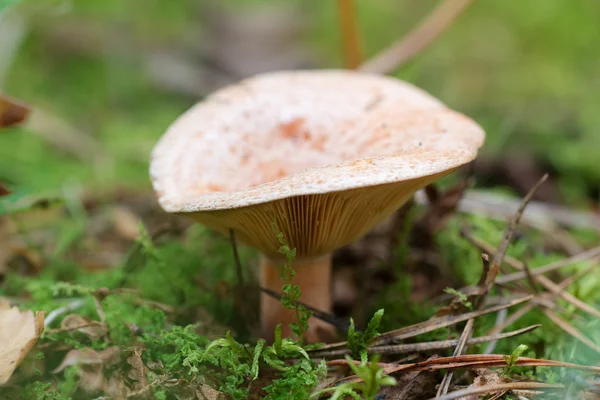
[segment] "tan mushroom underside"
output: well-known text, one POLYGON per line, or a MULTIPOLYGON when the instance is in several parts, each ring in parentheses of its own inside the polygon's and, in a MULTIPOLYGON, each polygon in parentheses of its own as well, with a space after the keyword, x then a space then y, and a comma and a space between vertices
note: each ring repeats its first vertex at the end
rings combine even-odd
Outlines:
POLYGON ((409 199, 415 191, 452 171, 445 171, 441 173, 411 180, 330 193, 296 196, 240 208, 189 213, 185 215, 209 227, 226 234, 229 228, 235 228, 237 237, 243 242, 259 250, 272 260, 281 258, 277 250, 280 245, 273 232, 273 222, 277 221, 277 226, 290 246, 296 249, 298 258, 315 257, 328 253, 351 242, 367 232, 383 219, 390 215, 409 199))

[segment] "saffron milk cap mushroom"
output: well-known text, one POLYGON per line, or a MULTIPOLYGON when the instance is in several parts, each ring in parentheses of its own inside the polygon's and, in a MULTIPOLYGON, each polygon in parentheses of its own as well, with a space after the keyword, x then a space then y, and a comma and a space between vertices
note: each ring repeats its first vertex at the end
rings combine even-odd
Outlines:
MULTIPOLYGON (((274 220, 290 247, 296 249, 294 283, 301 287, 301 301, 323 311, 331 311, 331 255, 333 251, 356 240, 403 205, 416 191, 473 160, 484 140, 484 131, 469 118, 448 108, 429 94, 407 83, 388 77, 352 71, 332 70, 266 72, 217 91, 179 117, 169 128, 152 152, 150 174, 160 205, 168 212, 183 214, 224 234, 234 228, 238 240, 261 251, 260 286, 281 292, 280 270, 283 260, 278 251, 280 244, 272 229, 274 220)), ((284 335, 291 335, 287 324, 294 321, 294 312, 283 308, 278 301, 263 294, 261 300, 261 326, 265 337, 272 338, 275 325, 284 323, 284 335)), ((305 338, 310 341, 325 339, 332 329, 321 321, 311 318, 305 338)))

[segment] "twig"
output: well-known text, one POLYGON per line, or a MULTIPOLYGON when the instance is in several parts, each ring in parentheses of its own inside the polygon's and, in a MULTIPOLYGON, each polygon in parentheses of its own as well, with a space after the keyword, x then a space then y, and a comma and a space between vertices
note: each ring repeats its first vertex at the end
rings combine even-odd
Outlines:
POLYGON ((511 220, 509 225, 505 231, 504 237, 494 256, 492 263, 498 266, 500 266, 504 260, 507 249, 514 234, 526 207, 539 187, 547 180, 549 174, 545 174, 534 186, 523 199, 517 211, 511 220))
MULTIPOLYGON (((578 254, 543 266, 537 267, 530 272, 532 276, 542 275, 579 262, 590 260, 594 266, 598 263, 600 254, 600 246, 590 249, 578 254)), ((516 281, 527 277, 526 271, 519 271, 497 277, 496 284, 503 284, 516 281)), ((461 235, 471 243, 481 250, 486 252, 493 247, 479 239, 475 238, 465 229, 461 229, 461 235)), ((513 268, 520 269, 514 266, 522 263, 508 255, 505 260, 507 264, 513 266, 513 268)), ((459 290, 467 294, 477 288, 473 285, 462 288, 459 290)), ((440 301, 446 300, 452 296, 450 295, 439 296, 440 301)))
MULTIPOLYGON (((501 323, 497 323, 495 327, 488 334, 496 334, 503 331, 506 328, 514 323, 532 310, 537 302, 542 300, 542 296, 538 295, 534 300, 537 300, 522 307, 501 323)), ((597 266, 593 264, 566 279, 558 285, 558 286, 564 290, 571 284, 591 271, 591 270, 597 266)), ((493 352, 496 342, 491 342, 486 349, 484 353, 489 354, 493 352)), ((557 296, 556 292, 549 295, 542 295, 552 301, 557 296)), ((573 326, 572 329, 577 330, 573 326)))
MULTIPOLYGON (((450 348, 457 345, 458 339, 436 341, 428 342, 370 347, 368 349, 368 354, 385 354, 389 355, 404 354, 415 352, 420 352, 450 348)), ((541 325, 533 325, 528 327, 515 331, 492 335, 472 338, 467 342, 470 345, 485 343, 494 340, 499 340, 513 337, 527 333, 541 327, 541 325)), ((336 357, 351 353, 350 349, 340 349, 338 350, 328 351, 311 353, 311 357, 315 358, 326 357, 336 357)))
POLYGON ((244 283, 243 270, 238 251, 235 233, 234 229, 230 228, 229 230, 230 240, 232 248, 234 260, 236 266, 237 282, 239 288, 244 288, 244 283))
MULTIPOLYGON (((497 354, 483 355, 477 354, 435 358, 420 362, 405 364, 400 364, 378 363, 387 375, 398 373, 441 370, 493 368, 502 367, 506 366, 505 355, 497 354)), ((515 362, 514 366, 532 367, 537 366, 566 368, 589 372, 597 375, 600 374, 600 367, 583 365, 551 360, 531 358, 529 357, 519 357, 515 362)), ((356 376, 349 376, 332 383, 330 386, 334 386, 344 382, 358 382, 362 380, 356 376)), ((348 361, 344 359, 326 361, 327 366, 342 365, 347 365, 348 361)), ((357 360, 351 361, 356 364, 362 363, 357 360)))
MULTIPOLYGON (((335 315, 320 310, 300 301, 296 300, 296 304, 303 306, 311 312, 313 317, 330 324, 334 326, 338 331, 342 332, 347 333, 350 326, 348 322, 335 316, 335 315)), ((268 288, 260 287, 260 291, 278 300, 281 300, 282 295, 268 288)))
MULTIPOLYGON (((426 321, 402 328, 384 333, 374 339, 371 345, 378 346, 409 338, 438 329, 453 325, 483 315, 491 313, 523 303, 531 300, 534 296, 526 296, 512 301, 508 303, 494 306, 484 309, 470 312, 459 315, 448 315, 440 317, 436 317, 426 321)), ((343 347, 347 345, 347 341, 324 345, 317 350, 320 351, 343 347)))
MULTIPOLYGON (((502 264, 512 238, 515 232, 525 208, 537 190, 548 178, 548 174, 545 174, 524 197, 517 211, 511 220, 505 231, 503 239, 494 254, 492 263, 487 272, 485 270, 479 285, 483 287, 483 293, 479 296, 475 305, 478 309, 483 303, 483 299, 493 284, 497 274, 499 266, 502 264)), ((474 319, 470 319, 465 326, 462 333, 459 341, 454 352, 454 356, 458 356, 462 354, 467 341, 470 337, 474 324, 474 319)), ((437 398, 446 394, 450 385, 453 373, 449 371, 444 376, 437 393, 437 398)), ((486 261, 484 257, 484 266, 486 261)))
POLYGON ((539 290, 529 267, 526 263, 523 264, 529 285, 534 293, 539 293, 539 290))
POLYGON ((533 382, 516 382, 512 383, 506 383, 476 387, 470 387, 449 393, 443 396, 437 397, 437 400, 450 400, 462 398, 467 398, 468 396, 502 391, 519 390, 560 390, 564 389, 564 386, 559 384, 552 384, 533 382))
MULTIPOLYGON (((503 326, 506 322, 508 315, 508 310, 505 309, 498 312, 496 318, 495 325, 496 327, 503 326)), ((488 345, 484 351, 484 354, 490 354, 494 351, 498 341, 492 340, 488 345)), ((500 330, 493 333, 503 332, 502 331, 503 329, 500 330)), ((521 308, 525 308, 527 306, 525 306, 521 308)))
MULTIPOLYGON (((534 305, 530 303, 525 305, 521 308, 506 318, 501 323, 497 323, 495 327, 489 332, 490 335, 499 333, 525 315, 534 309, 534 305)), ((492 341, 486 348, 484 352, 485 354, 489 354, 493 352, 497 343, 496 341, 492 341)))
POLYGON ((557 287, 561 289, 561 290, 565 290, 567 288, 572 284, 589 273, 594 269, 595 269, 599 266, 595 264, 592 264, 587 267, 583 269, 570 276, 558 284, 557 287))
MULTIPOLYGON (((597 257, 600 256, 600 247, 596 247, 579 254, 553 263, 548 264, 545 266, 537 267, 530 272, 532 276, 542 275, 556 270, 588 259, 592 260, 594 264, 598 263, 597 257)), ((507 283, 522 279, 527 276, 525 272, 514 272, 516 273, 506 274, 497 278, 497 283, 507 283)))
POLYGON ((384 74, 392 72, 424 49, 436 39, 474 0, 445 0, 435 9, 430 13, 428 17, 409 33, 394 43, 389 47, 359 67, 359 70, 367 72, 384 74))
POLYGON ((337 6, 339 15, 341 38, 343 45, 343 50, 346 67, 350 69, 355 69, 362 63, 362 54, 359 31, 357 23, 355 0, 337 0, 337 6))
MULTIPOLYGON (((556 294, 577 308, 597 318, 600 318, 600 311, 582 301, 570 293, 565 291, 550 279, 542 275, 537 275, 532 271, 535 280, 547 290, 556 294)), ((512 257, 508 256, 505 259, 506 263, 516 269, 521 270, 525 275, 524 268, 524 263, 512 257)), ((483 251, 490 251, 491 246, 479 239, 469 238, 470 241, 483 251)))

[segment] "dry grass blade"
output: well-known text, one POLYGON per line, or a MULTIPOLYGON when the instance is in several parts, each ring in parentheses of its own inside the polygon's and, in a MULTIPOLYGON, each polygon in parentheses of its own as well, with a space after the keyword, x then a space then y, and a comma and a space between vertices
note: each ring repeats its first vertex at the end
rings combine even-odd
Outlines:
MULTIPOLYGON (((596 247, 579 254, 544 266, 538 267, 531 271, 532 276, 542 275, 556 270, 582 261, 589 260, 595 264, 598 263, 598 256, 600 256, 600 247, 596 247)), ((525 277, 525 272, 514 272, 516 273, 507 274, 502 276, 497 279, 497 283, 507 283, 522 279, 525 277)))
POLYGON ((581 270, 567 278, 558 284, 558 287, 564 290, 570 286, 572 284, 581 278, 588 275, 591 271, 597 268, 599 266, 596 264, 592 264, 587 267, 581 270))
MULTIPOLYGON (((494 254, 491 266, 487 265, 487 258, 484 257, 484 274, 482 274, 479 285, 482 289, 482 293, 476 300, 475 306, 479 308, 483 303, 484 298, 493 284, 499 271, 499 266, 502 264, 512 238, 515 232, 523 213, 529 202, 538 189, 548 178, 548 174, 545 174, 530 190, 523 199, 517 211, 511 220, 504 234, 503 239, 494 254)), ((474 325, 474 319, 470 319, 465 326, 455 350, 454 356, 461 355, 472 332, 474 325)), ((447 372, 444 376, 439 388, 437 395, 438 398, 447 393, 452 379, 453 372, 447 372)))
MULTIPOLYGON (((570 293, 566 292, 562 288, 547 277, 535 274, 537 269, 531 272, 536 281, 549 291, 559 296, 577 308, 597 318, 600 318, 600 311, 579 299, 570 293)), ((505 259, 506 263, 516 269, 521 270, 525 278, 524 263, 512 257, 508 256, 505 259)), ((473 244, 483 251, 488 251, 493 248, 489 245, 481 240, 470 237, 467 237, 473 244)))
MULTIPOLYGON (((458 339, 435 341, 430 342, 407 344, 393 345, 370 347, 368 350, 369 354, 404 354, 416 352, 420 352, 450 348, 457 345, 458 339)), ((512 337, 528 333, 542 326, 540 325, 534 325, 518 330, 504 333, 472 338, 467 342, 469 345, 485 343, 494 340, 499 340, 512 337)), ((349 348, 322 352, 318 351, 311 355, 315 358, 326 357, 339 357, 350 353, 349 348)))
POLYGON ((357 21, 355 0, 337 0, 337 6, 339 15, 341 32, 341 37, 343 45, 345 62, 347 68, 356 69, 362 61, 362 55, 360 37, 357 21))
MULTIPOLYGON (((534 309, 535 306, 534 301, 524 306, 504 320, 497 324, 488 334, 497 334, 518 320, 529 312, 534 309)), ((597 267, 593 264, 582 270, 561 282, 558 286, 564 289, 580 278, 588 274, 593 269, 597 267)), ((492 341, 485 351, 486 354, 493 353, 496 343, 492 341)), ((544 295, 535 297, 538 300, 546 299, 551 301, 557 295, 553 293, 550 297, 544 295)))
MULTIPOLYGON (((458 323, 490 313, 496 312, 531 300, 534 296, 526 296, 509 302, 484 309, 471 312, 459 315, 448 315, 440 317, 436 317, 420 323, 384 333, 374 339, 371 346, 377 346, 412 337, 438 329, 453 325, 458 323)), ((346 346, 348 342, 344 341, 323 346, 313 351, 322 351, 346 346)))
POLYGON ((544 308, 542 310, 547 317, 551 320, 558 326, 566 332, 576 338, 583 343, 595 351, 600 353, 600 347, 584 335, 578 329, 574 327, 551 310, 544 308))
POLYGON ((565 389, 563 385, 541 383, 535 382, 515 382, 513 383, 507 383, 477 387, 471 387, 455 391, 439 397, 437 397, 437 400, 448 400, 464 398, 468 396, 482 394, 516 390, 560 390, 565 389))
MULTIPOLYGON (((497 354, 484 355, 474 354, 449 357, 435 358, 421 362, 405 364, 378 363, 387 375, 401 372, 445 370, 485 368, 501 368, 506 366, 505 355, 497 354)), ((514 364, 515 366, 530 367, 555 367, 566 368, 583 371, 595 374, 600 374, 600 367, 574 364, 565 362, 525 357, 519 357, 514 364)), ((340 379, 329 386, 334 386, 341 383, 352 382, 357 382, 361 379, 353 375, 340 379)), ((326 362, 327 366, 343 365, 347 365, 348 361, 339 359, 326 362)), ((357 365, 361 361, 352 361, 357 365)))
POLYGON ((382 334, 373 341, 373 346, 391 342, 395 340, 402 340, 435 330, 449 326, 490 313, 496 312, 531 300, 533 296, 527 296, 507 303, 458 315, 449 315, 431 319, 427 321, 403 328, 382 334))
MULTIPOLYGON (((393 354, 394 352, 399 353, 404 353, 412 351, 417 351, 434 350, 452 347, 458 344, 458 339, 450 340, 410 344, 396 345, 373 347, 369 348, 369 352, 393 354), (411 349, 412 346, 415 350, 411 349)), ((498 340, 513 337, 530 332, 542 326, 540 325, 533 325, 528 327, 514 331, 505 333, 472 338, 468 340, 467 344, 479 344, 494 340, 498 340)))
POLYGON ((501 265, 505 257, 508 247, 525 209, 537 190, 548 178, 548 174, 545 174, 527 194, 523 199, 517 211, 511 220, 509 225, 506 230, 503 239, 494 256, 492 263, 498 266, 501 265))
POLYGON ((531 270, 528 265, 524 262, 524 267, 528 283, 534 293, 539 293, 539 289, 538 288, 531 272, 531 270))
MULTIPOLYGON (((535 305, 531 304, 527 304, 518 310, 496 325, 489 333, 490 335, 497 334, 502 331, 507 327, 514 323, 529 312, 534 309, 535 305)), ((494 340, 488 346, 484 352, 484 353, 488 354, 492 353, 495 347, 496 343, 494 340)))
MULTIPOLYGON (((315 308, 305 303, 296 300, 296 303, 306 308, 311 312, 313 317, 328 323, 336 327, 338 331, 347 333, 350 326, 348 322, 339 318, 334 315, 315 308)), ((282 297, 281 294, 269 289, 261 287, 260 291, 280 301, 282 297)))
POLYGON ((389 47, 359 67, 359 70, 367 72, 384 74, 392 72, 424 49, 438 37, 474 0, 445 0, 435 9, 434 9, 424 21, 405 36, 394 43, 389 47))
MULTIPOLYGON (((600 245, 579 254, 542 266, 538 267, 530 271, 532 276, 542 275, 576 263, 588 260, 595 266, 598 262, 598 258, 600 255, 600 245)), ((525 271, 520 271, 496 277, 496 284, 505 284, 523 279, 527 276, 525 271)), ((493 249, 492 247, 473 237, 466 229, 461 229, 462 236, 481 250, 486 251, 493 249)), ((468 294, 477 287, 472 285, 461 288, 460 291, 468 294)), ((439 296, 439 301, 444 301, 450 299, 452 295, 439 296)), ((512 265, 512 261, 519 263, 519 261, 515 260, 510 257, 506 257, 506 262, 512 265)))

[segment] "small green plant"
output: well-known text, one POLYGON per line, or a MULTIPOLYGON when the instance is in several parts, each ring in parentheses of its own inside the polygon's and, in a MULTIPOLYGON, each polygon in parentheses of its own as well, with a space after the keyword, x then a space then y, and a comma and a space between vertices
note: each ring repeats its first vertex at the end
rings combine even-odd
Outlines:
POLYGON ((350 326, 348 332, 348 346, 354 357, 359 357, 363 364, 367 362, 368 354, 367 350, 369 345, 373 339, 380 335, 378 331, 384 313, 384 309, 379 309, 374 315, 369 322, 367 328, 364 333, 356 330, 353 319, 350 320, 350 326))
MULTIPOLYGON (((222 382, 220 390, 229 394, 236 399, 242 399, 248 396, 247 384, 251 381, 256 380, 259 376, 261 365, 266 365, 280 372, 280 376, 266 389, 272 399, 281 398, 283 394, 290 394, 292 389, 297 396, 296 391, 307 394, 317 385, 319 378, 326 374, 326 367, 324 363, 318 365, 311 361, 305 350, 296 342, 290 339, 281 339, 281 325, 278 325, 275 332, 275 340, 273 346, 266 346, 266 340, 260 339, 254 347, 240 344, 228 332, 225 338, 216 339, 207 346, 200 361, 206 361, 224 370, 223 374, 216 379, 222 382), (296 364, 289 366, 284 359, 301 358, 296 364)), ((298 399, 307 398, 305 397, 292 397, 298 399)))
POLYGON ((464 293, 455 289, 451 288, 447 288, 443 291, 448 294, 454 295, 457 301, 463 305, 468 309, 472 310, 473 306, 472 302, 468 300, 468 296, 464 293))
POLYGON ((521 344, 514 350, 510 356, 506 355, 504 359, 507 365, 503 370, 501 376, 503 377, 507 376, 511 374, 519 358, 524 352, 528 350, 528 345, 521 344))
POLYGON ((307 399, 314 388, 319 383, 319 379, 324 379, 327 374, 327 367, 323 359, 316 367, 310 360, 302 359, 285 371, 281 373, 280 378, 273 381, 272 384, 264 388, 265 392, 268 394, 265 399, 270 400, 286 399, 289 400, 303 400, 307 399))
POLYGON ((295 272, 292 265, 296 256, 296 249, 291 249, 286 242, 283 234, 279 229, 275 219, 272 225, 273 232, 280 244, 279 253, 284 256, 286 261, 281 270, 281 278, 284 283, 282 290, 283 295, 281 299, 281 303, 285 308, 295 310, 296 322, 290 324, 290 328, 296 337, 301 341, 304 334, 308 328, 308 321, 312 314, 306 307, 298 303, 301 294, 300 287, 292 283, 295 272))
POLYGON ((398 382, 392 377, 386 376, 383 369, 378 366, 379 356, 375 354, 370 363, 362 362, 358 366, 350 356, 345 356, 348 364, 354 373, 361 381, 344 383, 332 388, 328 388, 315 393, 309 398, 317 398, 323 393, 333 392, 329 400, 336 400, 345 398, 348 396, 357 400, 374 400, 383 386, 394 386, 398 382))
POLYGON ((39 381, 35 381, 26 385, 23 390, 22 399, 27 400, 70 400, 72 397, 63 397, 56 389, 52 387, 52 384, 39 381))

